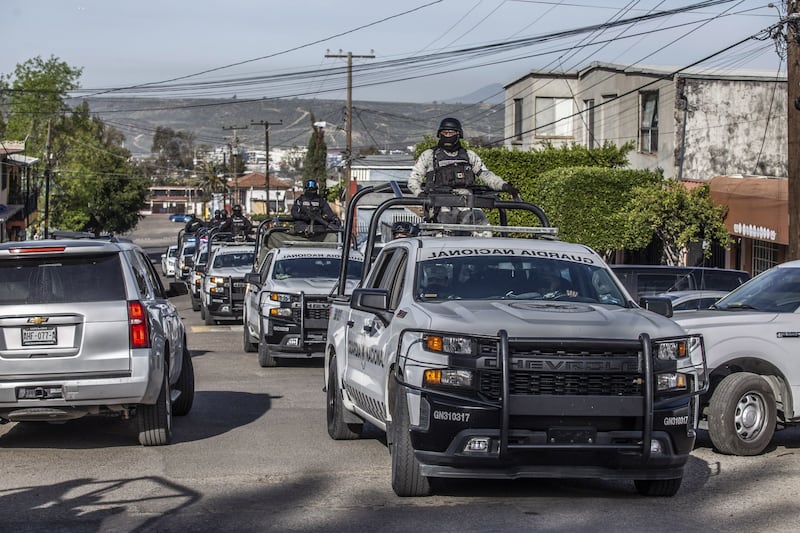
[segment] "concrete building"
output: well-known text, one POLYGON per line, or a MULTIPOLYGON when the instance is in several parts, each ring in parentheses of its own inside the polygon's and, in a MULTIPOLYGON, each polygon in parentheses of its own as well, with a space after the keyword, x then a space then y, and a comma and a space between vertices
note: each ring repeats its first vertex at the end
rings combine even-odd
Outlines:
POLYGON ((756 274, 784 260, 788 246, 786 227, 788 211, 785 195, 788 160, 786 115, 787 81, 785 73, 732 70, 691 69, 678 72, 666 67, 631 67, 594 62, 585 68, 571 72, 532 71, 506 85, 505 144, 509 149, 530 150, 550 143, 556 146, 575 143, 597 148, 607 142, 619 146, 633 142, 634 149, 629 155, 630 167, 645 169, 662 169, 665 177, 698 183, 709 183, 713 200, 729 207, 727 223, 735 244, 726 252, 722 266, 743 269, 756 274), (770 205, 775 219, 765 223, 762 208, 770 205))

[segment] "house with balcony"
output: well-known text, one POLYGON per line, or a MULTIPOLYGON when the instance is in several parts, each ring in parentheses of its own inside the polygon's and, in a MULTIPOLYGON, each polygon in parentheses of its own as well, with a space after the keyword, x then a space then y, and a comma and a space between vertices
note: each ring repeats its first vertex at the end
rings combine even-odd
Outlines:
POLYGON ((4 141, 0 143, 0 243, 9 240, 21 240, 32 237, 33 229, 38 219, 38 202, 39 190, 33 176, 33 167, 38 163, 39 159, 24 155, 25 147, 23 142, 4 141))
POLYGON ((779 220, 788 219, 788 206, 776 201, 785 195, 788 162, 787 141, 787 79, 785 73, 722 69, 674 69, 667 67, 626 66, 595 62, 582 69, 566 72, 532 71, 505 85, 505 147, 518 150, 530 150, 549 143, 555 146, 576 143, 592 148, 611 143, 618 146, 633 142, 634 149, 629 155, 630 167, 663 171, 665 177, 696 183, 709 183, 713 200, 730 207, 727 222, 735 244, 726 253, 723 266, 745 269, 755 274, 784 259, 788 243, 787 233, 765 225, 763 215, 755 206, 767 204, 780 206, 779 220))

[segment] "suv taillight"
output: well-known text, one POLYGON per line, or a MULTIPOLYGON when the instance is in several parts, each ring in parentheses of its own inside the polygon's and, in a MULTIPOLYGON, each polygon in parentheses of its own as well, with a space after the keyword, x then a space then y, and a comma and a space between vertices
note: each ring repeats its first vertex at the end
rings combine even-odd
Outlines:
POLYGON ((130 301, 128 304, 129 330, 130 336, 130 348, 149 348, 150 343, 147 312, 141 302, 137 301, 130 301))

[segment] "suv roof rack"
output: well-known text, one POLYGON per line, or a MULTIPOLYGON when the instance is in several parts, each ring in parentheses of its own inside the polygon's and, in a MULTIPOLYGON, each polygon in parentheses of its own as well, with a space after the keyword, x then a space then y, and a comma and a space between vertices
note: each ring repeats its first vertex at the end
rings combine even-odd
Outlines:
POLYGON ((130 239, 120 238, 112 234, 98 235, 91 232, 83 231, 56 230, 49 233, 49 238, 54 240, 61 239, 83 239, 102 240, 112 242, 132 242, 130 239))

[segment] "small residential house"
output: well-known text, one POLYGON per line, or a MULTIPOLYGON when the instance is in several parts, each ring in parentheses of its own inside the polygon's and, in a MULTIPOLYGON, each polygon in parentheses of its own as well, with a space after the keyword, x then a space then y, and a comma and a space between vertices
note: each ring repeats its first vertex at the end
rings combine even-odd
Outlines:
POLYGON ((287 209, 287 192, 292 188, 292 184, 270 175, 268 184, 265 175, 261 173, 249 173, 229 182, 230 200, 231 205, 240 204, 247 215, 262 214, 267 213, 266 204, 267 193, 268 191, 270 213, 284 213, 287 209))
MULTIPOLYGON (((757 210, 747 207, 764 204, 745 199, 762 199, 771 206, 787 174, 787 128, 786 119, 787 79, 785 73, 711 69, 690 69, 679 71, 665 67, 631 67, 602 63, 593 63, 582 69, 569 72, 532 71, 506 85, 505 144, 510 149, 529 150, 548 142, 556 146, 575 143, 595 148, 609 142, 619 146, 632 141, 635 148, 629 155, 630 167, 646 169, 662 169, 665 177, 710 184, 712 199, 729 206, 728 225, 735 243, 718 266, 741 268, 755 274, 783 260, 784 233, 765 226, 757 210), (739 201, 729 205, 734 190, 739 201)), ((788 211, 784 202, 779 219, 788 218, 788 211)))

